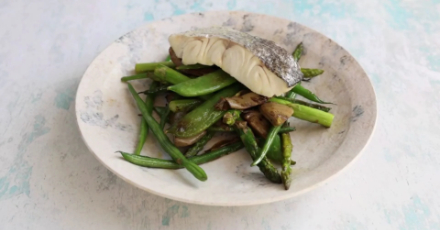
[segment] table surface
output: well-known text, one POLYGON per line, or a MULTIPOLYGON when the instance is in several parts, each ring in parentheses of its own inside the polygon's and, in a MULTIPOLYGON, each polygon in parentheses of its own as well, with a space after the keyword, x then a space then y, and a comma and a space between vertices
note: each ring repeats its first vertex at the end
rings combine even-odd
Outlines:
POLYGON ((276 229, 440 229, 440 64, 440 1, 399 1, 395 0, 347 1, 324 0, 292 1, 235 0, 221 1, 204 0, 108 1, 99 0, 77 1, 0 1, 0 229, 276 229), (149 194, 126 183, 104 168, 87 149, 80 136, 75 120, 74 101, 77 86, 87 66, 106 46, 126 32, 146 23, 175 15, 210 10, 243 10, 274 15, 296 21, 321 32, 345 47, 359 62, 372 80, 378 98, 378 114, 377 127, 371 141, 360 158, 341 174, 313 191, 293 199, 266 205, 243 207, 210 207, 182 203, 149 194))

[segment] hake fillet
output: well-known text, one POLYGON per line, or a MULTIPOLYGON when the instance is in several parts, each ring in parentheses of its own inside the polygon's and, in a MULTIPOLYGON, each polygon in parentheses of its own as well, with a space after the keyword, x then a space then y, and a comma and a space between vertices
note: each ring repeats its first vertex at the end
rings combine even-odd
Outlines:
POLYGON ((246 33, 224 27, 211 27, 170 35, 169 42, 177 57, 182 58, 182 63, 186 65, 196 64, 211 65, 217 65, 255 93, 269 97, 278 96, 288 91, 304 77, 298 64, 286 50, 271 41, 250 35, 246 33))

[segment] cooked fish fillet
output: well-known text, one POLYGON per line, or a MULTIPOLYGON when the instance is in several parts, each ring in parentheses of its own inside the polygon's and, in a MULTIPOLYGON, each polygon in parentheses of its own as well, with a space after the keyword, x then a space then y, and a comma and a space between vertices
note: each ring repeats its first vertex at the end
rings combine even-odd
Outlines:
POLYGON ((210 27, 171 35, 168 40, 177 57, 182 59, 183 64, 188 65, 192 64, 217 65, 255 93, 269 97, 276 95, 280 95, 288 91, 303 78, 299 65, 287 51, 273 42, 268 40, 253 36, 249 34, 228 28, 224 27, 210 27))

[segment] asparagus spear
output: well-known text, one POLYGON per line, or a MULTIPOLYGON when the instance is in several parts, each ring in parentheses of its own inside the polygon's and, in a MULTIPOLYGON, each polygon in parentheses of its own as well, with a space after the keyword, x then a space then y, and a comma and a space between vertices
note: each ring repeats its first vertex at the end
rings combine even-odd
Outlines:
POLYGON ((292 145, 289 133, 284 133, 282 134, 281 135, 282 139, 283 153, 282 170, 281 175, 282 181, 286 190, 288 190, 291 184, 291 167, 290 169, 291 163, 291 154, 293 146, 292 145))
POLYGON ((211 140, 215 133, 216 132, 209 131, 189 149, 188 150, 185 154, 185 155, 187 158, 190 157, 197 155, 199 151, 203 149, 203 148, 209 140, 211 140))
POLYGON ((228 113, 227 111, 223 117, 223 123, 227 124, 227 125, 231 126, 235 124, 236 120, 240 118, 241 111, 237 110, 229 110, 228 113))
POLYGON ((278 98, 272 98, 268 100, 274 102, 275 102, 286 105, 294 109, 294 111, 293 116, 300 119, 308 121, 314 123, 318 123, 326 127, 330 127, 332 123, 334 116, 333 114, 329 113, 316 109, 306 106, 290 102, 290 101, 285 100, 278 98))
POLYGON ((310 78, 315 77, 325 72, 323 71, 325 70, 317 69, 301 68, 301 72, 303 73, 305 79, 306 78, 310 78))
POLYGON ((301 41, 296 47, 292 55, 293 55, 294 60, 298 62, 301 57, 304 47, 301 41))
POLYGON ((317 104, 310 103, 305 101, 294 99, 289 98, 285 97, 276 97, 278 98, 289 101, 293 103, 303 105, 317 109, 321 110, 325 112, 329 112, 331 108, 317 104))
MULTIPOLYGON (((244 121, 237 121, 236 125, 236 129, 247 151, 250 155, 253 160, 257 159, 259 150, 255 137, 251 129, 246 125, 244 121)), ((281 183, 281 177, 278 171, 266 157, 264 157, 258 165, 259 169, 264 174, 266 178, 275 183, 281 183)))

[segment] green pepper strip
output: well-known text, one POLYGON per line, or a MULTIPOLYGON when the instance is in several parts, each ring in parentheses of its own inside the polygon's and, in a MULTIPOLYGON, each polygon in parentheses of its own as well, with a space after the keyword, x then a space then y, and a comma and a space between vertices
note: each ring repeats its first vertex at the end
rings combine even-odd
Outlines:
POLYGON ((205 171, 196 164, 186 159, 184 155, 180 151, 179 149, 172 144, 159 125, 148 110, 146 106, 133 87, 129 82, 128 84, 128 88, 136 102, 137 105, 148 125, 160 144, 163 149, 170 155, 177 164, 182 165, 191 173, 198 179, 202 181, 207 181, 207 176, 205 171))
MULTIPOLYGON (((144 156, 135 155, 127 153, 121 152, 119 151, 126 160, 134 164, 145 167, 155 168, 174 169, 179 169, 184 167, 174 162, 174 161, 155 158, 144 156)), ((217 159, 221 157, 237 151, 244 147, 241 142, 237 142, 219 149, 211 151, 205 154, 188 158, 189 161, 194 163, 198 165, 206 163, 217 159)))

